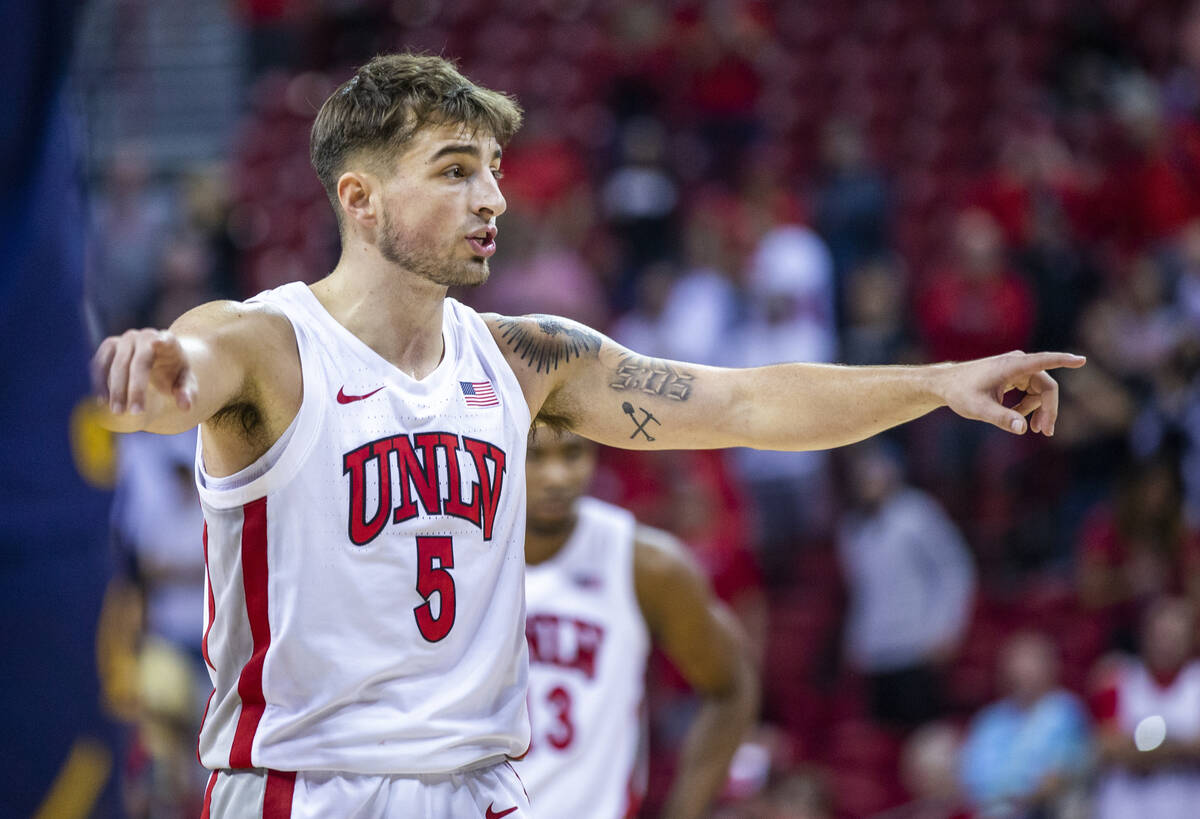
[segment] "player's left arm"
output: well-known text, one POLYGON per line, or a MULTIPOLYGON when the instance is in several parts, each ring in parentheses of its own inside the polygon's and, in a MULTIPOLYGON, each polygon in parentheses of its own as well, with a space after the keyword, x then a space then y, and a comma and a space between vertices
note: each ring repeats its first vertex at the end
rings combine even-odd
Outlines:
POLYGON ((710 367, 641 356, 581 324, 554 316, 507 317, 491 315, 485 317, 496 341, 515 372, 534 416, 549 424, 564 427, 603 444, 632 449, 696 449, 744 446, 758 449, 793 450, 825 449, 852 443, 945 406, 967 418, 982 420, 1019 435, 1027 430, 1052 435, 1058 412, 1058 384, 1045 372, 1051 368, 1083 366, 1083 357, 1062 353, 1010 353, 972 361, 919 366, 848 366, 796 363, 739 369, 710 367), (1016 407, 1004 407, 1003 396, 1014 388, 1026 394, 1016 407))
POLYGON ((638 602, 653 640, 672 661, 704 701, 684 741, 678 772, 662 815, 671 819, 701 817, 725 784, 730 760, 756 717, 759 697, 759 678, 746 646, 746 641, 733 613, 713 594, 705 578, 680 542, 668 533, 640 526, 635 541, 634 573, 638 602))

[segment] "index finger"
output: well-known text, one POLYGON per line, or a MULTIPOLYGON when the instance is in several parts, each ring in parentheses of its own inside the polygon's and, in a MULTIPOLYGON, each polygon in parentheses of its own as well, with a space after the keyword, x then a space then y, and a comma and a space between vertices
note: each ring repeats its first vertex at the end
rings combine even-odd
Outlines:
POLYGON ((1087 361, 1086 357, 1068 353, 1054 352, 1035 353, 1023 354, 1013 360, 1012 371, 1031 374, 1042 371, 1060 368, 1078 368, 1083 366, 1087 361))

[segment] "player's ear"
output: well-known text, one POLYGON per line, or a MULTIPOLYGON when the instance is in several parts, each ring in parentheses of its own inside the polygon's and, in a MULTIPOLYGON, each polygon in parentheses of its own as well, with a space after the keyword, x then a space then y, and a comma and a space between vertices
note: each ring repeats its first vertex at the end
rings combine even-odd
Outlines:
POLYGON ((378 198, 372 196, 376 180, 368 174, 358 171, 346 171, 338 178, 336 191, 346 219, 357 223, 365 227, 374 227, 377 219, 376 206, 378 198))

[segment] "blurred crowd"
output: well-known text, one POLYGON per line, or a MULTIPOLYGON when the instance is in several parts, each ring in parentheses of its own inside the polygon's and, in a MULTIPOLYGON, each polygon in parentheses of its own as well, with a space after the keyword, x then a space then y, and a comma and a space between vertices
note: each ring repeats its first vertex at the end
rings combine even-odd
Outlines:
MULTIPOLYGON (((1087 368, 1062 374, 1062 409, 1054 438, 1015 437, 938 412, 877 440, 836 453, 606 453, 594 492, 685 538, 746 627, 764 669, 763 727, 738 752, 720 817, 1184 817, 1200 806, 1200 672, 1194 639, 1200 593, 1200 6, 1171 1, 868 0, 858 3, 403 0, 240 0, 247 67, 244 113, 224 163, 154 168, 138 144, 115 151, 95 179, 89 302, 98 329, 167 324, 196 302, 324 276, 337 258, 336 225, 307 158, 307 133, 318 102, 371 53, 414 47, 458 58, 471 79, 516 95, 528 124, 504 153, 506 213, 491 283, 458 297, 483 310, 566 314, 601 329, 641 353, 717 365, 750 366, 788 360, 903 365, 1043 348, 1087 354, 1087 368)), ((109 682, 113 708, 131 724, 124 787, 133 816, 194 813, 203 779, 190 752, 208 688, 198 652, 203 568, 199 512, 189 492, 194 436, 123 438, 112 532, 126 570, 109 682)), ((653 815, 693 705, 679 675, 659 661, 650 685, 651 789, 645 815, 653 815)))

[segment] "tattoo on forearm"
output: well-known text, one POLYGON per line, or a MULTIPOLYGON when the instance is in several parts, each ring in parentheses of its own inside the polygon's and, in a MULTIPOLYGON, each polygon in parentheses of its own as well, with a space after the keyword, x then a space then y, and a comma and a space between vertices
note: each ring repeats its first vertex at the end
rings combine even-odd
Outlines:
POLYGON ((502 338, 519 358, 538 372, 556 370, 560 364, 569 363, 572 358, 597 357, 601 346, 601 336, 582 325, 566 322, 553 316, 535 315, 519 319, 502 319, 499 323, 502 338), (536 330, 532 325, 536 322, 536 330))
POLYGON ((653 414, 641 407, 637 409, 645 416, 639 421, 632 405, 630 402, 623 402, 622 409, 633 421, 635 425, 635 431, 629 436, 632 441, 639 433, 645 436, 646 440, 652 442, 656 440, 646 429, 647 424, 651 422, 657 425, 661 426, 661 424, 653 414))
POLYGON ((632 390, 686 402, 692 391, 694 375, 676 368, 661 360, 634 355, 626 355, 619 364, 612 380, 609 385, 612 389, 620 391, 632 390))

